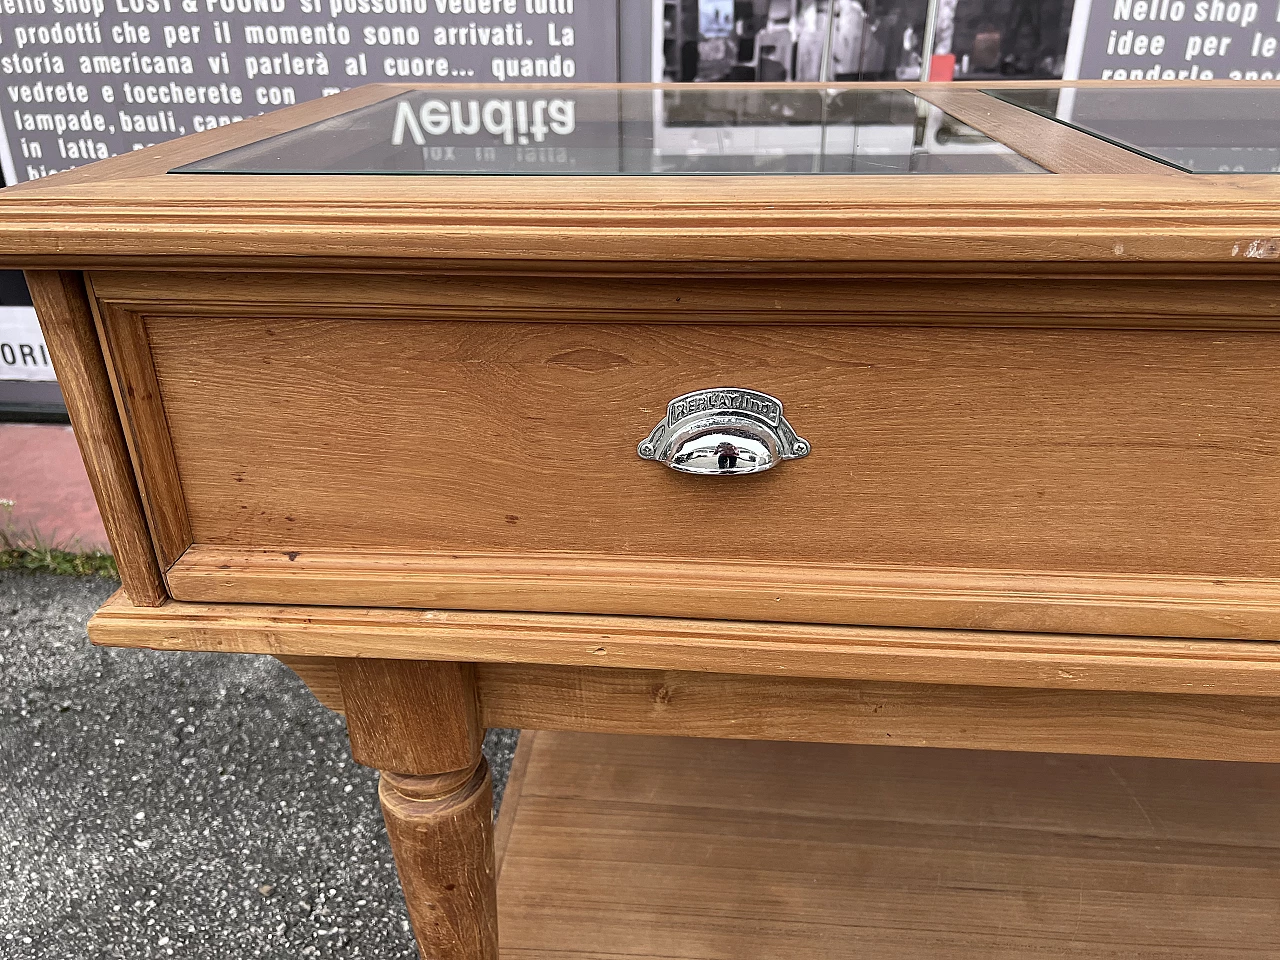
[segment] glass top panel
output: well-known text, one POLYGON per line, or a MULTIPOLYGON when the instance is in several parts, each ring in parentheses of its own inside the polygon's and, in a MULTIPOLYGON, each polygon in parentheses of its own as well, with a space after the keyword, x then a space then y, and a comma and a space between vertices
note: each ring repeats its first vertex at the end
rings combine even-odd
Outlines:
POLYGON ((728 89, 526 87, 519 90, 451 86, 419 89, 176 169, 174 173, 266 174, 519 175, 1007 174, 1048 172, 904 90, 806 89, 745 85, 728 89))
POLYGON ((988 94, 1191 173, 1274 173, 1280 171, 1280 99, 1275 88, 1177 86, 1173 87, 1109 88, 1083 87, 1004 89, 987 89, 988 94))

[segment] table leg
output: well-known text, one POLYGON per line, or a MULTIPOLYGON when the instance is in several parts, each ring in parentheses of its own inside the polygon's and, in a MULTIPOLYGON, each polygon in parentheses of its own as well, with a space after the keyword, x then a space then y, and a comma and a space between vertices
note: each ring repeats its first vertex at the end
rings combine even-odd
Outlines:
POLYGON ((339 672, 354 760, 381 770, 380 796, 387 830, 423 960, 498 960, 498 947, 491 778, 480 748, 483 732, 479 724, 472 667, 463 663, 353 659, 340 661, 339 672))
POLYGON ((487 764, 482 758, 474 770, 433 777, 405 777, 383 772, 380 795, 384 817, 422 957, 432 960, 497 960, 497 943, 491 781, 487 764))

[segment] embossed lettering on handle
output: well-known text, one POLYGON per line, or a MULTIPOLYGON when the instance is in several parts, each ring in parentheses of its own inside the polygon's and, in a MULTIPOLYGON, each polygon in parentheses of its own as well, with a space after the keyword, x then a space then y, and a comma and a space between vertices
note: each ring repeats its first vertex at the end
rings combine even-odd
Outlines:
POLYGON ((781 401, 767 394, 748 389, 728 387, 694 391, 670 401, 666 417, 638 447, 640 458, 663 462, 675 470, 691 474, 724 476, 755 473, 770 469, 782 461, 806 456, 810 449, 808 442, 797 435, 785 418, 781 401))

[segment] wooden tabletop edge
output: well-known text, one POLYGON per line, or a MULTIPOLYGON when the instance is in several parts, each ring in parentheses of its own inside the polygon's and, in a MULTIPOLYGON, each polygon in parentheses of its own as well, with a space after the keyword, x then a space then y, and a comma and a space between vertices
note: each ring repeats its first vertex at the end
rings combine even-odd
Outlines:
POLYGON ((117 596, 110 599, 89 622, 90 637, 96 644, 171 650, 457 661, 686 670, 726 674, 798 676, 819 679, 1067 689, 1133 690, 1185 694, 1280 695, 1280 643, 1265 641, 1182 641, 1168 638, 1110 637, 798 624, 734 624, 619 616, 442 611, 389 608, 284 607, 248 604, 203 604, 172 601, 155 608, 138 607, 117 596), (810 642, 794 637, 797 630, 817 638, 810 642))

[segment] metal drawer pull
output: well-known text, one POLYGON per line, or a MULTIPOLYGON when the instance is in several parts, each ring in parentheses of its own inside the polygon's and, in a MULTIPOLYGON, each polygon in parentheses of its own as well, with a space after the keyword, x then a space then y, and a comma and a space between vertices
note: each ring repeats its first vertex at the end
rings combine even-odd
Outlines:
POLYGON ((783 415, 783 403, 768 394, 740 388, 715 388, 691 392, 670 401, 666 417, 637 448, 642 459, 660 461, 681 472, 703 475, 739 475, 766 471, 784 460, 804 457, 811 451, 808 442, 797 435, 783 415))

